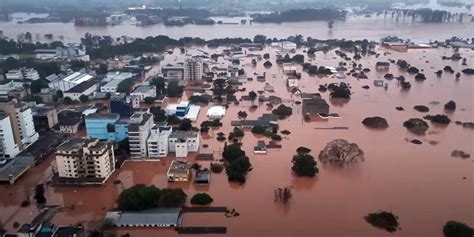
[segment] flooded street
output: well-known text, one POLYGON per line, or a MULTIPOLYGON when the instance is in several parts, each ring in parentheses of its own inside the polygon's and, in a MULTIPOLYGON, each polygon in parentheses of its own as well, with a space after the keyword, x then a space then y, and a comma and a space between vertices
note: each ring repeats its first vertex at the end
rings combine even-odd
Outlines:
MULTIPOLYGON (((269 140, 246 131, 242 142, 253 167, 244 185, 228 182, 225 173, 213 174, 210 186, 196 186, 192 184, 169 184, 165 174, 173 157, 153 162, 129 161, 116 171, 104 186, 88 187, 47 187, 48 205, 61 205, 65 207, 52 221, 59 225, 82 223, 88 226, 95 226, 103 218, 107 210, 114 207, 118 194, 124 189, 140 183, 161 187, 179 187, 184 189, 188 196, 188 206, 190 198, 195 192, 208 192, 214 199, 212 206, 225 206, 240 213, 239 217, 226 218, 223 214, 209 214, 187 213, 183 214, 183 226, 227 226, 227 236, 359 236, 364 237, 397 236, 421 236, 442 237, 442 226, 449 220, 457 220, 474 226, 474 158, 464 159, 451 157, 452 150, 462 150, 473 155, 474 139, 474 130, 454 124, 454 121, 474 122, 474 76, 462 74, 458 81, 453 74, 445 73, 439 78, 433 73, 449 64, 457 73, 465 68, 460 62, 442 61, 441 56, 451 56, 452 50, 443 48, 410 50, 406 53, 387 51, 392 54, 383 55, 384 49, 377 49, 381 54, 380 58, 364 57, 358 62, 372 71, 366 73, 369 80, 359 80, 349 77, 343 80, 332 77, 313 77, 304 72, 299 82, 301 91, 308 93, 317 93, 319 85, 342 81, 350 84, 354 93, 349 101, 330 100, 328 92, 321 94, 330 104, 330 112, 340 114, 342 118, 304 123, 301 113, 301 105, 295 104, 302 98, 288 94, 281 68, 275 62, 275 49, 268 47, 264 51, 270 53, 273 66, 269 70, 262 67, 265 60, 259 61, 257 67, 252 67, 250 58, 241 59, 248 77, 266 72, 266 81, 275 87, 275 93, 264 93, 282 97, 286 105, 292 105, 293 115, 279 122, 280 130, 291 130, 291 135, 283 135, 282 149, 269 149, 267 155, 256 155, 252 152, 257 140, 269 140), (341 168, 323 166, 316 157, 328 142, 339 137, 358 144, 365 154, 365 162, 341 168), (444 104, 453 99, 457 105, 456 111, 448 115, 453 122, 447 126, 437 126, 429 123, 430 128, 425 136, 416 136, 406 130, 402 125, 408 118, 421 118, 425 115, 412 109, 416 105, 427 105, 430 109, 429 114, 444 113, 444 104), (420 82, 414 80, 414 76, 399 70, 395 64, 390 64, 390 72, 396 77, 402 75, 413 84, 409 91, 402 91, 396 79, 388 81, 388 89, 373 86, 373 79, 383 79, 384 73, 375 71, 375 62, 403 59, 420 69, 424 69, 427 80, 420 82), (317 159, 320 172, 315 178, 297 178, 291 172, 291 159, 300 145, 312 149, 311 154, 317 159), (392 211, 398 217, 402 229, 391 234, 373 227, 364 220, 365 215, 378 210, 392 211), (274 188, 291 186, 293 197, 287 207, 273 202, 274 188), (386 130, 374 130, 364 127, 361 122, 364 117, 380 116, 387 119, 389 126, 386 130), (319 130, 314 128, 326 128, 348 126, 348 130, 319 130), (406 141, 415 138, 424 143, 419 146, 406 141), (403 106, 406 111, 396 111, 396 106, 403 106), (365 84, 370 86, 369 90, 361 89, 365 84), (120 180, 122 184, 114 184, 114 180, 120 180)), ((46 180, 51 171, 49 167, 53 158, 29 171, 15 186, 0 186, 0 223, 10 230, 15 220, 21 223, 32 219, 35 212, 34 205, 21 209, 14 217, 10 218, 24 198, 24 189, 34 190, 34 185, 39 181, 46 180)), ((231 104, 223 120, 224 127, 210 131, 209 136, 202 136, 201 145, 208 144, 210 148, 201 148, 200 153, 214 153, 215 158, 219 160, 224 143, 216 140, 218 131, 227 134, 232 130, 230 122, 237 119, 237 113, 241 110, 249 111, 251 103, 243 101, 238 105, 231 104)), ((119 233, 129 233, 133 236, 179 236, 172 230, 138 229, 121 229, 119 233)), ((319 51, 311 64, 336 67, 342 60, 331 51, 325 55, 319 51)), ((251 91, 263 90, 265 83, 244 81, 245 92, 237 92, 237 98, 251 91)), ((265 113, 271 113, 264 104, 254 103, 260 106, 254 111, 250 111, 247 119, 254 119, 265 113)), ((460 52, 471 68, 474 61, 474 52, 461 48, 460 52)), ((173 55, 167 55, 163 65, 185 57, 176 49, 173 55)), ((197 127, 206 119, 207 106, 202 106, 198 121, 193 124, 197 127)), ((195 29, 210 38, 219 37, 209 32, 195 29)), ((469 35, 469 31, 456 32, 447 26, 453 35, 459 33, 469 35)), ((428 25, 426 33, 417 37, 431 37, 428 25)), ((284 27, 284 29, 302 33, 301 29, 284 27)), ((370 29, 381 36, 388 33, 370 29)), ((208 168, 211 162, 198 161, 208 168)), ((354 32, 366 36, 354 26, 354 32)), ((294 34, 282 30, 278 34, 294 34)), ((172 35, 168 31, 156 34, 172 35)), ((212 54, 219 51, 204 49, 212 54)), ((256 33, 247 29, 249 36, 256 33)), ((467 26, 458 23, 456 27, 467 26)), ((436 27, 436 32, 444 31, 436 27)), ((344 35, 334 35, 338 39, 344 35)))
POLYGON ((19 34, 30 32, 35 40, 46 41, 43 36, 49 33, 53 34, 55 41, 61 36, 65 42, 77 42, 87 33, 100 36, 109 35, 114 38, 122 36, 137 38, 145 38, 149 36, 165 35, 172 38, 191 37, 199 37, 207 40, 217 38, 235 37, 252 38, 259 33, 272 38, 285 38, 299 34, 318 39, 365 39, 378 41, 382 37, 389 35, 394 35, 420 42, 426 42, 430 40, 443 40, 455 36, 465 38, 474 37, 474 22, 466 21, 462 23, 455 22, 447 23, 414 23, 408 18, 397 21, 389 16, 385 19, 383 15, 367 18, 362 16, 353 16, 342 22, 336 21, 332 30, 327 29, 328 23, 324 21, 302 22, 275 24, 260 24, 256 23, 243 25, 224 24, 220 25, 188 25, 181 27, 172 27, 161 24, 143 27, 137 26, 131 21, 125 21, 122 25, 102 27, 78 27, 71 23, 17 24, 15 19, 26 19, 33 16, 22 13, 17 13, 12 16, 14 20, 9 22, 0 22, 0 28, 5 36, 16 39, 19 34))

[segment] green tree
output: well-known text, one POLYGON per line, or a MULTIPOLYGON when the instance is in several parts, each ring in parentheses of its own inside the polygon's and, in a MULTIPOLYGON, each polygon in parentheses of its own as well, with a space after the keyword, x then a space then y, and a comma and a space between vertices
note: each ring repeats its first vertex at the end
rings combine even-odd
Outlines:
POLYGON ((165 208, 172 208, 181 207, 186 201, 187 196, 182 189, 178 189, 166 188, 168 189, 163 189, 161 192, 161 196, 159 200, 159 206, 165 208))
POLYGON ((209 194, 205 193, 197 193, 192 197, 191 202, 191 204, 198 205, 208 205, 213 202, 213 199, 209 194))
POLYGON ((166 116, 166 112, 160 107, 152 107, 151 106, 150 111, 154 116, 154 121, 157 122, 165 122, 167 118, 166 116))
POLYGON ((312 177, 316 175, 319 171, 317 167, 316 166, 317 164, 313 156, 312 156, 308 154, 298 154, 294 156, 293 157, 292 162, 293 164, 292 169, 293 173, 297 176, 305 176, 312 177))
POLYGON ((133 85, 134 84, 133 79, 129 78, 130 79, 126 79, 120 82, 117 87, 117 92, 122 93, 126 93, 130 92, 131 89, 133 85))
POLYGON ((35 188, 35 192, 34 199, 36 200, 37 204, 42 204, 46 203, 46 199, 44 195, 45 191, 44 186, 43 184, 37 184, 35 188))
POLYGON ((145 104, 151 105, 152 104, 155 102, 155 98, 153 97, 145 97, 144 100, 145 104))
POLYGON ((186 119, 182 119, 179 124, 178 130, 183 131, 189 131, 193 128, 192 123, 193 122, 189 119, 185 118, 186 119))
POLYGON ((291 115, 292 115, 292 108, 284 105, 285 104, 280 104, 278 108, 277 106, 277 109, 275 109, 271 112, 274 114, 281 117, 287 117, 291 115))
POLYGON ((48 88, 49 82, 43 79, 39 79, 34 81, 32 81, 30 89, 31 89, 31 93, 34 94, 38 93, 44 88, 48 88))
POLYGON ((155 86, 158 93, 156 94, 162 94, 164 89, 165 89, 166 85, 165 79, 162 77, 155 77, 151 79, 150 84, 151 85, 155 86))
POLYGON ((183 88, 180 86, 179 86, 178 82, 174 81, 168 83, 167 94, 168 97, 181 97, 183 92, 183 88))
POLYGON ((155 185, 150 186, 146 186, 143 184, 138 184, 122 191, 119 196, 117 202, 119 210, 124 211, 139 211, 157 207, 159 207, 159 201, 161 197, 161 190, 154 186, 155 185))
POLYGON ((246 180, 246 176, 248 172, 249 172, 251 168, 251 164, 249 158, 245 155, 245 151, 241 150, 241 143, 234 143, 224 147, 223 156, 225 163, 226 172, 229 181, 234 182, 239 182, 244 183, 246 180))
POLYGON ((101 63, 98 68, 97 70, 96 68, 96 73, 99 75, 103 75, 108 73, 108 68, 107 64, 101 63))

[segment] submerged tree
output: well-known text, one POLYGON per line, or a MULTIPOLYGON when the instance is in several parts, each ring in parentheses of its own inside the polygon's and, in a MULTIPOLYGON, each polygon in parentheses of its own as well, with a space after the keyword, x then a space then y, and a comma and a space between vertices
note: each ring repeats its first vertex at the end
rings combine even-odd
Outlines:
POLYGON ((349 143, 348 141, 341 139, 337 139, 328 143, 324 149, 320 152, 319 157, 320 161, 324 163, 328 163, 332 165, 345 165, 350 164, 357 163, 364 160, 364 152, 359 148, 357 144, 353 143, 349 143))
POLYGON ((287 204, 291 198, 292 196, 291 189, 287 187, 283 187, 282 189, 281 187, 274 190, 274 201, 280 203, 287 204))
POLYGON ((313 177, 320 171, 317 167, 317 163, 314 158, 314 157, 307 153, 299 153, 295 155, 294 154, 292 161, 293 164, 292 169, 293 173, 297 176, 300 176, 313 177))

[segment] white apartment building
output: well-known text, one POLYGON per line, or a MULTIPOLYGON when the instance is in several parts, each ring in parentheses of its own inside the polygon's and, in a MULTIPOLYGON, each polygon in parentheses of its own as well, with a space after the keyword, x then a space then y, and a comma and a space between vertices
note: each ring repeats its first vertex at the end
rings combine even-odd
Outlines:
POLYGON ((31 68, 22 68, 24 69, 19 69, 9 70, 5 75, 7 80, 22 80, 24 79, 33 81, 36 80, 40 79, 40 77, 38 73, 35 69, 31 68))
POLYGON ((130 123, 128 127, 128 132, 130 151, 130 157, 133 159, 143 159, 148 158, 147 141, 150 135, 150 132, 154 126, 154 119, 152 114, 144 112, 135 112, 130 118, 130 123))
POLYGON ((16 144, 14 136, 13 134, 12 125, 10 121, 10 117, 6 114, 0 114, 0 149, 0 165, 5 163, 5 159, 12 158, 16 156, 16 155, 20 153, 20 150, 17 143, 16 144))
POLYGON ((195 131, 174 131, 170 134, 168 142, 168 148, 169 152, 175 152, 176 156, 182 158, 186 158, 189 152, 198 152, 200 143, 200 137, 199 132, 195 131))
POLYGON ((115 158, 112 144, 94 139, 73 139, 64 143, 57 148, 56 155, 57 170, 59 178, 70 183, 105 183, 106 181, 115 170, 115 158))
POLYGON ((191 81, 202 80, 203 70, 203 64, 201 60, 193 58, 189 59, 187 59, 184 64, 184 80, 187 81, 191 81))
POLYGON ((16 117, 19 129, 20 136, 22 144, 27 147, 35 142, 39 139, 39 135, 36 131, 34 126, 33 117, 32 111, 30 107, 26 106, 23 106, 19 108, 16 108, 16 117))
POLYGON ((14 142, 16 145, 17 143, 20 150, 21 150, 37 141, 39 136, 34 127, 33 117, 31 108, 28 106, 14 101, 7 103, 0 103, 0 108, 5 114, 9 116, 11 127, 12 132, 13 130, 14 142))
POLYGON ((58 79, 53 81, 49 83, 49 87, 56 90, 60 90, 64 92, 68 91, 74 87, 84 82, 91 80, 93 76, 83 73, 79 72, 76 72, 63 78, 58 79))
POLYGON ((148 157, 150 158, 165 157, 168 155, 169 149, 168 144, 169 138, 172 132, 172 127, 157 127, 157 126, 152 129, 150 133, 150 137, 148 138, 147 143, 148 157))

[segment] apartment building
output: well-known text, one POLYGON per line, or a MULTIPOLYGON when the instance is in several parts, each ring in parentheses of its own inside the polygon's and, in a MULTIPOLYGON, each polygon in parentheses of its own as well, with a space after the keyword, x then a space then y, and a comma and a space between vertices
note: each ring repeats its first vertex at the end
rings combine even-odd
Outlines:
POLYGON ((4 164, 6 161, 6 159, 15 157, 16 155, 20 153, 20 150, 18 145, 15 141, 15 140, 10 120, 10 118, 7 114, 1 113, 0 116, 0 140, 1 144, 0 149, 0 165, 4 164))
POLYGON ((97 139, 73 139, 64 143, 58 147, 56 153, 57 173, 59 177, 59 182, 64 183, 86 184, 105 183, 110 176, 115 170, 115 158, 112 144, 107 142, 100 141, 97 139))
POLYGON ((14 141, 18 146, 20 150, 24 149, 38 140, 39 136, 35 129, 33 119, 32 111, 30 107, 24 104, 20 103, 16 103, 16 101, 5 103, 0 103, 0 108, 5 114, 9 116, 12 132, 13 130, 14 141))
POLYGON ((176 157, 186 158, 189 152, 198 152, 199 148, 200 141, 200 137, 199 132, 195 131, 173 131, 170 135, 168 141, 168 148, 169 152, 174 152, 176 155, 176 157))
POLYGON ((156 126, 150 131, 150 136, 147 141, 147 145, 148 155, 149 158, 166 157, 168 155, 169 151, 169 146, 168 144, 169 138, 172 132, 172 127, 166 127, 156 126))
POLYGON ((202 80, 203 70, 203 64, 201 60, 193 58, 189 59, 187 59, 184 64, 184 80, 187 81, 191 81, 202 80))
POLYGON ((128 134, 130 150, 130 157, 133 159, 143 159, 148 158, 147 143, 151 131, 154 126, 154 122, 153 115, 149 113, 145 112, 135 112, 130 118, 130 123, 128 127, 128 134))

